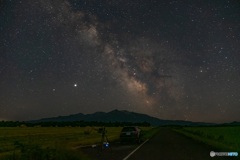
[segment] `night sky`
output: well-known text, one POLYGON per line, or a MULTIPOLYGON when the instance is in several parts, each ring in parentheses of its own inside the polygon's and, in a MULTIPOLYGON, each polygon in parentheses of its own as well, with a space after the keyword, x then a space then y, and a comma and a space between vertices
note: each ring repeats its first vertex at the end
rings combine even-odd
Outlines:
POLYGON ((215 0, 207 1, 191 0, 181 1, 159 0, 78 0, 0 0, 0 120, 22 121, 81 113, 88 114, 100 111, 108 112, 117 109, 147 114, 161 119, 180 120, 222 123, 225 122, 240 121, 240 0, 215 0))

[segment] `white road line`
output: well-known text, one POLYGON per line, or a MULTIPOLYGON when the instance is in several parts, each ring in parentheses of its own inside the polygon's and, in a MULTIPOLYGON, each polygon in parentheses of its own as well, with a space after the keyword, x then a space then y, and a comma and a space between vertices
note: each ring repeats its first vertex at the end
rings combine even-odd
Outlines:
POLYGON ((150 139, 148 139, 144 142, 133 151, 126 157, 122 160, 126 160, 136 151, 145 143, 150 139))

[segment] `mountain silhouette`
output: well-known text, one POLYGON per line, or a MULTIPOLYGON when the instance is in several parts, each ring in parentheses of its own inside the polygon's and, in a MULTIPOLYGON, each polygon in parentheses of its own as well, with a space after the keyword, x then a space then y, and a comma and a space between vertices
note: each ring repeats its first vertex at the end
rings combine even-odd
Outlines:
POLYGON ((125 110, 119 111, 121 110, 114 110, 106 113, 104 112, 96 112, 92 114, 87 114, 85 115, 81 113, 76 114, 67 116, 60 116, 51 118, 47 118, 36 120, 32 120, 27 122, 34 123, 44 122, 53 121, 57 122, 70 121, 87 121, 116 122, 131 122, 135 123, 140 122, 147 122, 151 124, 151 126, 173 125, 180 125, 184 126, 186 125, 191 126, 210 125, 216 125, 215 123, 195 122, 179 120, 164 120, 149 116, 149 115, 132 112, 130 112, 125 110))

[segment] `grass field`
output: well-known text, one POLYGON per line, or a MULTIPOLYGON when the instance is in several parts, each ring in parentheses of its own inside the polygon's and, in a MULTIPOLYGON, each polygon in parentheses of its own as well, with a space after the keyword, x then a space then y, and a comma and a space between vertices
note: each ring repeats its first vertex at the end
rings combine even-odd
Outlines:
POLYGON ((230 151, 235 152, 235 151, 239 153, 240 151, 240 127, 234 127, 228 126, 230 127, 187 127, 173 128, 173 130, 192 138, 198 141, 202 142, 206 144, 214 147, 222 151, 230 151))
MULTIPOLYGON (((68 150, 72 150, 82 146, 89 145, 98 144, 101 139, 101 133, 97 133, 97 131, 94 131, 90 134, 84 134, 85 127, 43 127, 39 128, 29 127, 24 128, 14 127, 0 127, 0 157, 2 157, 9 154, 13 154, 13 150, 19 152, 19 149, 15 149, 16 146, 27 145, 31 144, 43 148, 63 148, 68 150)), ((106 134, 108 137, 109 142, 119 141, 119 137, 122 127, 106 127, 107 132, 106 134)), ((153 129, 150 127, 141 127, 144 134, 144 139, 148 138, 158 131, 158 129, 153 129)))

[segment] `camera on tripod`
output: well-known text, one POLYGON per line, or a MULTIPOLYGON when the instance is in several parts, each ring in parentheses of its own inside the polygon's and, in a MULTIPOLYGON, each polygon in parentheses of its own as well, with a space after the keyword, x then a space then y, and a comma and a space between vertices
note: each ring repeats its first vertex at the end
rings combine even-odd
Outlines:
POLYGON ((104 128, 106 127, 101 127, 103 128, 99 128, 98 133, 102 133, 100 145, 99 151, 101 151, 101 153, 105 146, 106 147, 110 147, 112 153, 112 150, 109 144, 108 140, 107 135, 104 134, 108 131, 104 128))
POLYGON ((98 129, 98 133, 100 133, 104 134, 108 131, 105 130, 105 127, 102 127, 98 129))

